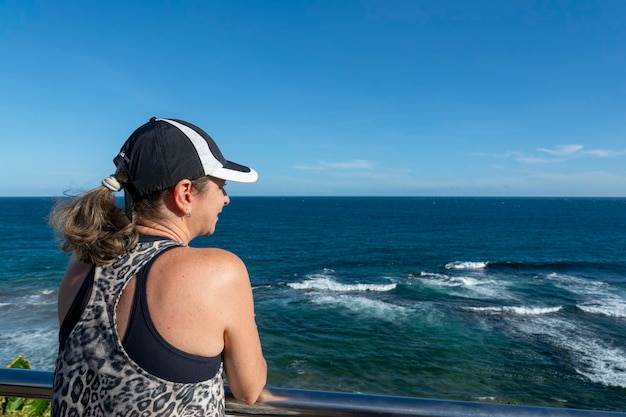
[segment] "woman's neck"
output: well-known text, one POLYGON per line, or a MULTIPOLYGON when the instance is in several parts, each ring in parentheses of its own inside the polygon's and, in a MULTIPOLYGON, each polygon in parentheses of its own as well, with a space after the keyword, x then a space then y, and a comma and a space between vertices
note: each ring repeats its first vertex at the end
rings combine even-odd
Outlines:
POLYGON ((139 220, 135 227, 139 234, 148 235, 162 236, 183 244, 187 245, 191 240, 186 232, 180 228, 173 226, 150 221, 139 220))

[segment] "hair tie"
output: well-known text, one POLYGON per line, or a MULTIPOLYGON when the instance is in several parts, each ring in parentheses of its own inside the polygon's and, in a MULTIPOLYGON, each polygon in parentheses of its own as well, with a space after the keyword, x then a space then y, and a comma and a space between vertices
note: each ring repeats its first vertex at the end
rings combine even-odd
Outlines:
POLYGON ((113 176, 112 175, 102 180, 102 185, 107 188, 111 191, 113 192, 117 192, 121 191, 122 187, 118 180, 113 176))

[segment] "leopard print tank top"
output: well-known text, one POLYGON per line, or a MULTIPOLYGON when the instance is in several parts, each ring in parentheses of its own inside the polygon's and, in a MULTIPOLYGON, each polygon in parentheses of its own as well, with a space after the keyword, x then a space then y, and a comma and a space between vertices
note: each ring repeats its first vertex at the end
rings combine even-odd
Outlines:
POLYGON ((189 417, 224 416, 224 386, 222 374, 223 366, 213 379, 197 383, 180 383, 167 381, 145 371, 129 358, 122 346, 115 323, 115 314, 117 303, 126 284, 154 255, 167 248, 181 244, 168 240, 160 240, 141 244, 110 264, 96 268, 93 290, 87 305, 78 322, 64 344, 60 346, 54 375, 51 417, 133 417, 146 416, 189 417))

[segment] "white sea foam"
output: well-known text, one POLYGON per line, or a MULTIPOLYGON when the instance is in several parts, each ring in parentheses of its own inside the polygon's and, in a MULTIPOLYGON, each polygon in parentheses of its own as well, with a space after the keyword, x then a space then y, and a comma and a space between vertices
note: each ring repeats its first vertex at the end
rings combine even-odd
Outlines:
POLYGON ((330 295, 320 295, 313 298, 312 303, 330 305, 337 305, 364 316, 374 317, 380 319, 388 320, 392 321, 408 313, 413 310, 408 307, 391 304, 381 300, 370 299, 365 297, 343 294, 332 294, 330 295))
POLYGON ((286 283, 288 287, 297 290, 302 290, 306 292, 313 303, 320 305, 332 305, 341 307, 364 315, 387 320, 392 320, 412 310, 407 307, 397 306, 381 300, 372 299, 362 296, 352 295, 356 293, 382 293, 394 290, 398 285, 392 282, 385 284, 363 283, 346 284, 338 282, 332 275, 335 271, 330 269, 324 269, 319 273, 306 275, 306 279, 301 282, 286 283))
POLYGON ((574 348, 579 360, 579 364, 575 368, 578 373, 588 378, 592 381, 598 383, 608 386, 613 386, 626 388, 626 351, 620 347, 608 346, 596 340, 586 340, 580 338, 574 341, 574 348))
POLYGON ((456 261, 446 264, 445 267, 446 269, 465 270, 475 270, 487 268, 488 262, 484 262, 462 261, 456 261))
POLYGON ((456 296, 463 297, 487 299, 510 299, 512 298, 506 289, 506 283, 488 279, 483 275, 478 276, 460 275, 450 275, 426 272, 422 271, 417 278, 426 285, 444 288, 449 288, 454 291, 456 296))
POLYGON ((582 277, 564 274, 555 273, 551 273, 546 276, 558 286, 562 288, 567 289, 581 291, 586 291, 590 288, 597 287, 603 287, 608 285, 602 281, 592 280, 582 277))
POLYGON ((273 287, 273 285, 271 284, 263 284, 261 285, 256 285, 252 287, 253 291, 264 289, 272 289, 273 287))
POLYGON ((294 369, 298 375, 305 375, 307 372, 307 368, 308 368, 306 360, 298 359, 292 361, 292 363, 288 365, 289 370, 290 369, 294 369))
POLYGON ((493 306, 491 307, 465 307, 462 309, 469 311, 487 314, 507 314, 525 316, 531 316, 551 314, 561 311, 563 306, 551 307, 538 307, 516 306, 493 306))
POLYGON ((492 396, 478 396, 473 398, 477 400, 478 401, 495 401, 496 399, 496 397, 492 396))
POLYGON ((33 329, 13 330, 5 334, 0 334, 0 366, 6 366, 16 357, 21 354, 31 362, 31 366, 35 369, 51 370, 54 366, 54 361, 56 356, 58 328, 51 326, 49 328, 33 329))
POLYGON ((514 323, 517 329, 533 338, 540 336, 556 347, 566 352, 567 358, 576 372, 594 382, 608 386, 626 387, 626 351, 620 346, 615 346, 606 341, 598 339, 597 335, 575 323, 560 319, 542 316, 530 321, 518 321, 514 323))
POLYGON ((397 285, 396 283, 382 284, 367 284, 363 283, 349 284, 340 283, 329 277, 325 276, 314 276, 310 275, 309 278, 302 282, 290 283, 287 284, 290 288, 298 290, 312 290, 334 292, 365 292, 369 291, 374 292, 386 292, 395 289, 397 285))
POLYGON ((472 277, 462 276, 453 276, 442 274, 423 272, 421 272, 420 276, 424 282, 434 285, 454 287, 472 287, 478 285, 483 285, 487 283, 487 281, 482 281, 472 277))
POLYGON ((626 300, 620 297, 612 295, 607 295, 598 301, 587 301, 576 304, 578 309, 590 314, 603 315, 609 317, 622 318, 626 318, 626 300))
POLYGON ((547 276, 555 285, 577 295, 582 298, 576 305, 580 310, 590 314, 603 315, 609 317, 622 318, 626 317, 626 297, 617 293, 618 289, 612 288, 608 283, 575 276, 553 273, 547 276))
POLYGON ((23 303, 29 305, 47 305, 56 304, 57 302, 56 298, 40 293, 41 294, 33 294, 23 298, 23 303))

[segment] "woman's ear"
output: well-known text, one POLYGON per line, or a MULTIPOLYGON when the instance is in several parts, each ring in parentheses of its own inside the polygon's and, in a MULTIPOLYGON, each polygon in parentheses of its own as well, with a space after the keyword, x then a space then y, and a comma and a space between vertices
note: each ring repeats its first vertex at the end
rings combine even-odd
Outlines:
POLYGON ((189 214, 191 210, 191 205, 193 197, 194 189, 192 182, 188 179, 183 179, 176 184, 171 190, 171 194, 172 198, 173 208, 178 216, 183 216, 189 214))

